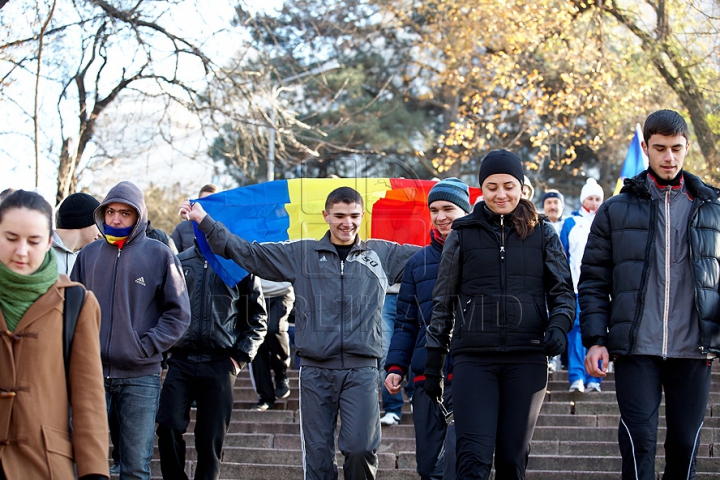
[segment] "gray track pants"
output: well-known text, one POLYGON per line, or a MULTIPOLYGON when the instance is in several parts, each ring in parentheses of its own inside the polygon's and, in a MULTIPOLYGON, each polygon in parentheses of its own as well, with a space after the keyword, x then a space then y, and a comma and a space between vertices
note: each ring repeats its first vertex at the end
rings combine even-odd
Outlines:
POLYGON ((365 367, 349 369, 331 369, 308 366, 302 366, 300 370, 300 419, 303 456, 304 480, 334 480, 338 478, 337 466, 335 462, 335 433, 339 414, 341 424, 338 437, 338 447, 345 458, 343 468, 345 480, 375 480, 378 467, 377 450, 380 446, 381 434, 378 394, 378 369, 374 367, 365 367))

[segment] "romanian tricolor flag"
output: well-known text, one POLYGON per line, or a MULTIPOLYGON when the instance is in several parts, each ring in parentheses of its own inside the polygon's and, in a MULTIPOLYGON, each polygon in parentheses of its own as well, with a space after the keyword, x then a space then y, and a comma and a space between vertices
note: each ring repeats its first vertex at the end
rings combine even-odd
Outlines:
MULTIPOLYGON (((339 187, 346 186, 356 189, 364 199, 365 214, 360 232, 361 238, 385 239, 403 244, 427 245, 431 224, 427 201, 428 193, 436 181, 407 179, 375 178, 345 178, 301 179, 275 181, 228 190, 197 200, 212 217, 226 225, 230 231, 249 241, 272 242, 310 238, 321 239, 329 228, 322 215, 328 193, 339 187)), ((236 285, 247 273, 233 262, 212 254, 204 235, 196 226, 195 231, 201 251, 214 271, 229 285, 236 285)), ((470 188, 470 202, 472 205, 480 194, 480 188, 470 188)))

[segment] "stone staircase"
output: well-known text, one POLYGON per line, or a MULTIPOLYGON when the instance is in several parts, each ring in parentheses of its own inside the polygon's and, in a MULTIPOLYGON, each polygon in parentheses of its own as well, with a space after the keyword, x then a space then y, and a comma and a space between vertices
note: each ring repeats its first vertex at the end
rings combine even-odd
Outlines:
MULTIPOLYGON (((562 371, 549 374, 548 390, 533 438, 527 476, 528 480, 616 480, 620 478, 621 461, 617 443, 619 413, 615 398, 615 389, 613 372, 602 384, 602 392, 581 393, 568 391, 567 371, 562 371)), ((251 386, 249 374, 245 369, 236 381, 233 419, 225 442, 221 479, 268 480, 303 479, 299 427, 297 371, 290 370, 291 396, 277 403, 273 411, 250 411, 258 399, 251 386)), ((380 469, 377 479, 384 480, 419 479, 415 469, 415 443, 411 412, 406 402, 401 425, 382 427, 382 444, 378 453, 380 469)), ((711 392, 697 462, 697 480, 720 479, 720 366, 714 361, 711 392)), ((194 421, 189 426, 186 438, 188 445, 186 471, 192 479, 195 467, 194 421)), ((657 467, 658 473, 663 469, 665 429, 664 406, 661 406, 657 467)), ((161 478, 157 449, 152 466, 153 478, 161 478)), ((337 453, 337 465, 342 466, 343 456, 337 453)))

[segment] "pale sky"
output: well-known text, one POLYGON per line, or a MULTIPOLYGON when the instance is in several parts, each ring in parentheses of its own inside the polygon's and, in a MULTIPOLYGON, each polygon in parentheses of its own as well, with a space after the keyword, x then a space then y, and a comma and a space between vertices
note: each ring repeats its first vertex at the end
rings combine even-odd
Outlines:
MULTIPOLYGON (((151 180, 156 184, 169 186, 179 182, 186 189, 189 195, 194 195, 203 184, 219 180, 213 177, 213 165, 206 157, 190 161, 184 152, 174 151, 166 145, 158 143, 152 151, 136 159, 132 164, 106 168, 96 176, 86 175, 79 186, 89 188, 92 194, 102 197, 112 185, 122 180, 130 180, 144 189, 151 180)), ((35 162, 31 122, 18 121, 18 115, 0 114, 0 192, 8 187, 35 190, 35 162)), ((195 33, 191 38, 201 38, 207 34, 198 27, 204 22, 207 26, 203 29, 214 32, 213 42, 202 45, 214 58, 217 63, 223 63, 221 59, 234 53, 227 45, 241 45, 238 32, 229 30, 229 22, 234 14, 232 1, 224 2, 216 0, 195 0, 181 3, 179 7, 187 10, 173 13, 173 24, 181 30, 195 33), (200 5, 196 11, 194 4, 200 5)), ((56 168, 57 152, 41 152, 38 191, 51 201, 54 197, 56 186, 56 168)), ((34 78, 28 75, 16 83, 13 88, 22 88, 20 98, 27 102, 20 107, 31 112, 34 78)), ((282 0, 264 0, 260 6, 256 0, 250 0, 252 8, 274 10, 282 6, 282 0)), ((195 134, 187 139, 188 149, 203 147, 208 141, 195 134)), ((3 13, 12 18, 14 1, 3 7, 3 13)), ((56 116, 55 104, 50 104, 49 113, 56 116)), ((50 92, 50 103, 58 95, 50 92)), ((40 115, 48 108, 44 104, 40 115)), ((91 147, 85 156, 93 151, 91 147)))

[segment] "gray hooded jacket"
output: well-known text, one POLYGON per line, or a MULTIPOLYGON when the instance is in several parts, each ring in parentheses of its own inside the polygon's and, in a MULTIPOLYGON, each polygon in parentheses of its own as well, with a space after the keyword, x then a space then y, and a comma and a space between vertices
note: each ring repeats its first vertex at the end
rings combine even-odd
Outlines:
POLYGON ((107 205, 118 202, 132 206, 138 213, 138 221, 121 250, 107 241, 92 242, 80 251, 70 278, 82 283, 96 295, 102 311, 100 338, 104 377, 114 378, 131 378, 160 373, 162 353, 170 348, 184 333, 190 322, 190 305, 180 262, 167 245, 146 236, 147 217, 143 193, 131 182, 122 182, 112 188, 95 212, 96 223, 101 232, 105 235, 104 214, 107 205))

